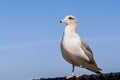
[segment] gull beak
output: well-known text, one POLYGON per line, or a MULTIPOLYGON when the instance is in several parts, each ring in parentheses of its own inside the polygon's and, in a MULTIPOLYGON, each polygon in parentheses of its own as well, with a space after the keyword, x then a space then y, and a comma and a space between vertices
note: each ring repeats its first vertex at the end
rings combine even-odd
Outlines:
POLYGON ((65 22, 63 18, 61 21, 60 19, 60 23, 64 23, 65 22))
POLYGON ((60 23, 62 23, 62 20, 60 20, 60 23))

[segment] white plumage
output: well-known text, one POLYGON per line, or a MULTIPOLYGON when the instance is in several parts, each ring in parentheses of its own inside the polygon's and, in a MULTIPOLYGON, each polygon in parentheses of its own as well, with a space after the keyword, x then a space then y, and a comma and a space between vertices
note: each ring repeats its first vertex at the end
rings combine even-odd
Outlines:
POLYGON ((77 22, 75 17, 70 15, 68 16, 67 16, 62 20, 59 22, 63 23, 67 24, 66 25, 63 36, 61 43, 61 47, 62 55, 67 62, 71 63, 73 67, 72 72, 73 75, 74 73, 74 66, 79 66, 77 67, 85 68, 96 73, 100 73, 100 69, 101 70, 97 65, 93 57, 93 55, 92 51, 88 45, 82 40, 76 31, 77 22))

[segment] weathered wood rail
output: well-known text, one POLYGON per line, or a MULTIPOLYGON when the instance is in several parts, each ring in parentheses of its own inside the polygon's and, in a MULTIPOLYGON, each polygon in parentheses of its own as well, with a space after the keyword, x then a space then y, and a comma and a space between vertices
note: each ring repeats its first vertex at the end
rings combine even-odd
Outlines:
POLYGON ((34 80, 120 80, 120 72, 111 73, 113 72, 109 73, 106 73, 98 74, 84 75, 83 75, 79 77, 78 78, 74 77, 67 79, 65 78, 67 77, 61 77, 51 78, 47 78, 33 79, 34 80))

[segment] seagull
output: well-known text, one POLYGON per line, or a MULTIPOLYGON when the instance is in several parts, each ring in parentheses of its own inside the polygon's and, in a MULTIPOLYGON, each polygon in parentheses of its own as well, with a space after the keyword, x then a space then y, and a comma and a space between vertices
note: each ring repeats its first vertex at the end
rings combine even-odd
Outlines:
POLYGON ((63 35, 61 43, 61 50, 63 58, 69 63, 72 64, 72 76, 74 76, 74 68, 75 66, 80 67, 80 69, 81 71, 81 68, 85 68, 93 72, 98 73, 102 73, 99 71, 103 70, 99 68, 96 63, 94 59, 92 50, 91 49, 86 42, 82 39, 81 38, 78 34, 76 30, 77 25, 77 21, 75 17, 71 15, 69 15, 64 18, 65 19, 60 20, 60 23, 65 23, 66 25, 63 35))

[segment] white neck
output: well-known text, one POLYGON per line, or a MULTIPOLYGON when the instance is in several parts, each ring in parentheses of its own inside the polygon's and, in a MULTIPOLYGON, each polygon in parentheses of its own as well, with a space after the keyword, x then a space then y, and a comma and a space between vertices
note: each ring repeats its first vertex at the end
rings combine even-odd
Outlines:
POLYGON ((65 28, 64 34, 68 34, 73 33, 75 32, 76 34, 76 25, 70 24, 71 25, 67 25, 65 28))

